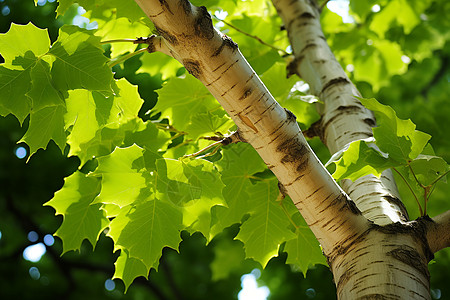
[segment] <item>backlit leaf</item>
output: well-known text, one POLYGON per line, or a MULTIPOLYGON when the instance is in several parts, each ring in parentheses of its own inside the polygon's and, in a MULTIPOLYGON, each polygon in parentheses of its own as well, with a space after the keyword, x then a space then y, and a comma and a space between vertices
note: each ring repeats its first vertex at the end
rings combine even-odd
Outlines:
POLYGON ((56 211, 56 215, 63 215, 63 222, 61 226, 55 234, 63 240, 63 253, 73 250, 79 250, 84 239, 88 239, 94 247, 100 234, 108 225, 109 221, 105 216, 105 212, 100 209, 101 204, 93 204, 94 199, 100 190, 100 180, 92 177, 87 177, 82 173, 77 171, 65 179, 65 183, 62 189, 55 193, 54 197, 44 205, 52 206, 56 211))
POLYGON ((130 258, 136 258, 142 260, 146 268, 147 273, 153 268, 157 268, 159 260, 162 254, 162 249, 166 246, 177 250, 179 242, 181 242, 180 233, 183 228, 182 223, 182 215, 179 209, 167 202, 152 198, 149 198, 139 204, 123 208, 120 214, 111 222, 109 236, 115 241, 115 249, 123 249, 127 251, 130 258))
POLYGON ((271 258, 277 255, 280 244, 285 241, 296 237, 288 227, 290 224, 288 217, 283 210, 279 202, 276 201, 277 197, 280 194, 276 180, 269 181, 259 182, 248 189, 250 212, 250 217, 242 224, 239 232, 236 238, 240 240, 244 243, 244 247, 247 257, 252 258, 260 263, 264 267, 271 258))

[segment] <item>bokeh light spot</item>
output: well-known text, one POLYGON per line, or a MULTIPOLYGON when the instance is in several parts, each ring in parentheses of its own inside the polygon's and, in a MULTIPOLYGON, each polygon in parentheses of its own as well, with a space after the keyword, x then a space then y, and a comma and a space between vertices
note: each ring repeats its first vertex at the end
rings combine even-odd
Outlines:
POLYGON ((108 278, 105 282, 105 289, 109 291, 113 291, 115 288, 115 284, 113 280, 109 279, 108 278))
POLYGON ((40 273, 38 268, 36 267, 31 267, 29 270, 29 274, 32 279, 37 280, 40 278, 40 273))
POLYGON ((22 159, 26 157, 27 156, 27 152, 26 148, 22 147, 17 147, 17 149, 15 151, 15 155, 20 159, 22 159))
POLYGON ((36 242, 39 238, 38 234, 34 231, 31 231, 29 232, 27 237, 30 242, 36 242))
POLYGON ((46 248, 44 244, 43 243, 39 243, 27 247, 23 252, 23 255, 24 259, 25 259, 32 262, 38 262, 45 253, 46 252, 46 248))
POLYGON ((44 243, 48 246, 52 246, 54 243, 54 237, 52 235, 48 234, 44 236, 44 243))

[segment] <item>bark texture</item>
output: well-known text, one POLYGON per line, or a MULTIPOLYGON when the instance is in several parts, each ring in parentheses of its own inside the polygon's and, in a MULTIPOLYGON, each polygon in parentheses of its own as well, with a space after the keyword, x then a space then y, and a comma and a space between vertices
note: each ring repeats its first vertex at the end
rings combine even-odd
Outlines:
POLYGON ((151 49, 169 54, 183 64, 189 72, 202 82, 219 102, 238 126, 240 135, 253 146, 284 187, 323 247, 325 252, 332 250, 335 244, 349 244, 361 232, 368 228, 369 223, 360 213, 354 204, 332 178, 312 151, 302 134, 293 114, 278 104, 242 55, 237 46, 231 39, 214 28, 206 8, 193 6, 186 0, 135 0, 149 17, 159 32, 159 38, 154 36, 151 49))
MULTIPOLYGON (((148 39, 149 51, 161 51, 180 61, 190 73, 201 81, 221 104, 239 128, 239 135, 255 148, 290 196, 321 244, 334 276, 339 299, 430 299, 427 263, 433 257, 432 250, 441 247, 439 242, 430 248, 427 239, 435 235, 438 229, 427 236, 427 230, 448 225, 448 217, 428 225, 417 221, 407 222, 407 215, 398 197, 395 185, 389 173, 380 179, 369 177, 353 182, 345 182, 344 187, 358 203, 359 209, 344 191, 335 182, 309 147, 298 126, 294 115, 276 102, 242 55, 234 42, 214 28, 206 8, 193 6, 186 0, 135 0, 155 25, 159 34, 148 39)), ((326 103, 321 125, 323 138, 332 153, 338 150, 350 141, 371 135, 371 128, 375 123, 372 113, 363 107, 354 96, 359 94, 336 61, 326 43, 320 27, 317 8, 308 1, 273 1, 285 23, 296 57, 291 68, 309 83, 312 90, 326 103)))
MULTIPOLYGON (((376 123, 372 112, 365 108, 355 96, 361 97, 359 92, 336 60, 327 43, 320 24, 320 11, 313 1, 302 1, 274 0, 272 1, 284 23, 293 49, 294 58, 289 67, 289 72, 297 75, 306 81, 309 85, 312 93, 317 96, 325 103, 321 113, 321 121, 315 129, 332 154, 342 149, 350 142, 372 136, 372 128, 376 123)), ((370 175, 361 178, 353 182, 349 180, 343 180, 341 185, 365 216, 370 220, 380 225, 408 221, 408 216, 406 210, 401 202, 391 171, 387 169, 380 178, 370 175)))

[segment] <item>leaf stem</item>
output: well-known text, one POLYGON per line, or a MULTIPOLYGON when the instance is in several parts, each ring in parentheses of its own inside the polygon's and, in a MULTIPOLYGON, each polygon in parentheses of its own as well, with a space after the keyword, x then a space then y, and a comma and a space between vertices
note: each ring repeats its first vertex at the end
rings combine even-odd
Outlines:
POLYGON ((414 172, 410 164, 408 164, 408 166, 412 174, 413 174, 414 178, 419 185, 420 187, 425 188, 425 186, 419 181, 414 172))
MULTIPOLYGON (((221 144, 222 142, 222 140, 215 142, 198 151, 194 153, 183 156, 183 158, 194 157, 212 148, 221 144)), ((215 153, 217 150, 214 151, 214 152, 215 153)))
POLYGON ((392 169, 401 177, 406 184, 413 195, 419 208, 419 210, 422 217, 423 215, 423 210, 421 205, 417 197, 409 183, 407 181, 401 173, 394 167, 392 169))
POLYGON ((108 62, 108 66, 112 68, 113 67, 116 65, 121 63, 132 57, 133 57, 147 51, 147 48, 143 48, 136 51, 120 57, 118 58, 111 59, 109 63, 108 62))
POLYGON ((450 171, 449 169, 448 171, 447 171, 433 181, 430 185, 431 186, 435 184, 441 179, 447 175, 450 171))
POLYGON ((114 40, 109 40, 101 41, 100 44, 106 44, 122 42, 130 42, 134 43, 136 40, 137 39, 112 39, 114 40))

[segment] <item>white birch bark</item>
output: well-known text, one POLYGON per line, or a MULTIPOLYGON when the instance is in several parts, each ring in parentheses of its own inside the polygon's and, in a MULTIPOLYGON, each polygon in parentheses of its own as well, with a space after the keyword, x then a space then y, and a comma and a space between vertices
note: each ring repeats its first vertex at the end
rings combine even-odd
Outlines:
MULTIPOLYGON (((299 210, 321 244, 334 276, 339 299, 430 299, 427 263, 433 257, 426 239, 438 235, 449 221, 447 215, 435 222, 429 219, 404 224, 400 223, 392 224, 395 220, 403 220, 405 216, 399 207, 388 202, 386 210, 396 213, 397 217, 387 216, 389 225, 383 227, 373 223, 368 212, 363 216, 354 204, 332 178, 309 147, 296 122, 293 114, 279 106, 242 55, 234 42, 213 28, 211 19, 205 8, 192 6, 187 0, 135 0, 155 25, 160 36, 148 39, 149 51, 161 51, 175 58, 183 64, 189 72, 201 81, 216 98, 238 126, 240 136, 254 147, 285 188, 299 210)), ((326 72, 326 64, 339 73, 338 63, 325 63, 315 66, 308 59, 299 65, 309 64, 305 72, 314 74, 316 68, 323 68, 323 72, 328 78, 328 85, 310 83, 313 89, 321 89, 320 97, 337 99, 340 92, 352 95, 357 92, 351 84, 344 85, 352 91, 342 90, 341 84, 335 84, 335 71, 326 72)), ((347 128, 358 133, 357 125, 365 124, 361 135, 352 134, 353 138, 366 137, 373 120, 373 116, 351 97, 346 97, 347 101, 333 109, 336 119, 345 118, 335 111, 344 110, 350 116, 351 107, 358 107, 357 124, 347 128), (364 122, 368 117, 372 122, 364 122)), ((335 151, 345 144, 349 139, 339 138, 339 143, 326 143, 335 151)), ((337 139, 338 127, 333 127, 326 135, 337 139)), ((433 251, 448 244, 449 240, 433 244, 433 251)), ((378 198, 393 191, 387 188, 377 192, 378 198)), ((316 74, 309 77, 313 80, 320 81, 316 74)), ((323 47, 316 47, 317 51, 328 51, 323 47)), ((334 118, 331 112, 326 120, 334 118)), ((356 188, 358 181, 349 186, 356 188)), ((382 209, 376 214, 384 215, 382 209)), ((347 126, 344 120, 341 126, 347 126)), ((312 20, 312 15, 306 18, 312 20)))
POLYGON ((167 53, 182 63, 190 73, 202 82, 219 102, 238 126, 240 135, 255 148, 268 166, 280 181, 325 250, 329 251, 337 244, 345 245, 350 243, 362 232, 368 229, 369 223, 360 213, 316 157, 303 136, 293 114, 280 106, 275 100, 240 52, 236 44, 229 38, 213 28, 210 16, 204 7, 195 7, 186 0, 135 0, 155 25, 161 36, 152 39, 151 50, 167 53))
MULTIPOLYGON (((320 18, 318 8, 310 1, 272 0, 286 27, 295 58, 289 67, 289 71, 297 74, 309 84, 312 93, 320 98, 324 103, 321 121, 316 128, 321 138, 332 154, 342 149, 350 142, 372 136, 372 128, 375 124, 375 119, 372 113, 363 106, 354 96, 362 97, 335 58, 328 46, 320 25, 320 18)), ((401 202, 391 171, 387 169, 379 179, 371 174, 353 182, 349 180, 343 180, 341 184, 343 188, 367 218, 379 225, 407 221, 408 217, 405 208, 401 202)))

